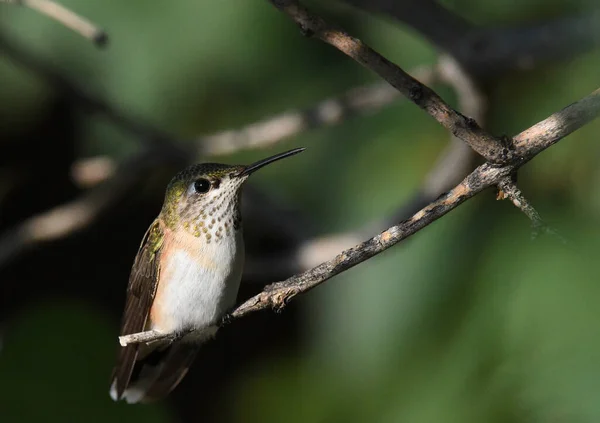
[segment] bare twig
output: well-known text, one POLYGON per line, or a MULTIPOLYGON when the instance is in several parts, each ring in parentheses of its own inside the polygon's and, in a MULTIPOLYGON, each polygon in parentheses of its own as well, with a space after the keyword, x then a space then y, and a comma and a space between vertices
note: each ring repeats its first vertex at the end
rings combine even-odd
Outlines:
POLYGON ((493 184, 498 179, 505 175, 506 169, 485 164, 481 166, 453 189, 415 214, 411 218, 391 227, 378 235, 353 247, 342 252, 332 259, 321 264, 305 272, 278 283, 267 286, 264 291, 246 301, 231 313, 231 318, 240 318, 252 312, 271 307, 277 310, 282 309, 292 298, 317 286, 336 275, 382 252, 432 223, 465 201, 493 184))
MULTIPOLYGON (((245 316, 253 312, 269 308, 280 310, 288 304, 295 296, 308 291, 336 275, 382 252, 432 223, 478 193, 491 186, 497 185, 504 181, 520 167, 553 143, 540 143, 538 139, 533 137, 525 141, 522 150, 522 156, 508 165, 498 166, 486 163, 478 167, 457 186, 419 211, 409 219, 401 222, 372 238, 342 252, 332 259, 322 263, 311 269, 280 282, 267 286, 263 291, 244 302, 225 318, 224 323, 245 316)), ((570 125, 562 125, 553 132, 554 143, 592 120, 587 110, 581 110, 581 117, 578 122, 572 114, 573 108, 580 109, 586 106, 594 109, 596 118, 600 113, 589 100, 589 96, 584 99, 552 115, 554 121, 569 121, 570 125)), ((139 335, 144 337, 145 343, 174 336, 171 334, 154 336, 139 335)), ((537 131, 538 137, 543 140, 547 137, 545 131, 537 131)))
POLYGON ((529 217, 535 230, 546 226, 538 212, 535 209, 527 200, 517 186, 512 180, 510 176, 502 180, 498 185, 506 197, 510 199, 514 206, 518 208, 528 217, 529 217))
POLYGON ((375 72, 413 102, 423 109, 444 127, 467 144, 491 163, 500 164, 510 161, 511 151, 503 140, 493 136, 482 130, 475 120, 465 116, 453 109, 431 89, 418 82, 399 67, 356 38, 327 24, 322 18, 310 12, 295 0, 269 0, 273 5, 293 19, 300 27, 306 36, 314 36, 338 49, 365 67, 375 72))
POLYGON ((150 330, 152 331, 143 332, 131 335, 121 336, 119 338, 120 345, 124 347, 130 344, 143 343, 148 343, 157 340, 170 340, 179 337, 179 334, 166 334, 156 331, 150 330))
POLYGON ((86 19, 78 15, 64 6, 50 0, 0 0, 0 2, 10 3, 24 6, 35 10, 55 20, 70 29, 95 43, 97 46, 102 47, 106 45, 108 41, 108 34, 104 31, 86 19))
POLYGON ((533 156, 557 142, 566 134, 573 132, 596 118, 600 112, 600 88, 582 99, 570 105, 517 135, 513 139, 516 154, 519 157, 533 156))
MULTIPOLYGON (((401 98, 401 94, 387 83, 376 83, 365 86, 354 88, 337 98, 327 99, 307 109, 300 111, 290 111, 244 127, 239 129, 225 131, 210 135, 202 136, 196 140, 200 153, 211 156, 216 155, 227 154, 244 149, 267 147, 308 129, 338 124, 346 119, 360 114, 373 113, 401 98)), ((413 77, 425 84, 429 85, 435 83, 436 69, 424 66, 416 69, 411 73, 413 77)))
POLYGON ((528 201, 511 177, 509 176, 500 181, 498 188, 502 191, 503 195, 500 199, 509 198, 514 206, 521 210, 532 222, 532 239, 536 238, 542 233, 552 235, 559 239, 562 243, 566 243, 566 239, 555 230, 545 223, 538 212, 528 201))

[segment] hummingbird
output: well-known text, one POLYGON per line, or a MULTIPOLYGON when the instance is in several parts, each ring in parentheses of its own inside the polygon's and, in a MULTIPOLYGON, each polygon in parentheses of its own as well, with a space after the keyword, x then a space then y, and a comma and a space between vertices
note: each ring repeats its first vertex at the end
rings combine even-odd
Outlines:
POLYGON ((168 334, 187 334, 174 341, 130 345, 120 348, 111 379, 110 395, 114 401, 124 399, 129 403, 148 402, 164 398, 178 385, 189 369, 201 345, 215 336, 221 319, 234 306, 241 280, 244 260, 244 250, 240 204, 242 186, 251 174, 269 164, 302 152, 305 148, 297 148, 267 158, 249 165, 233 165, 206 163, 189 166, 174 177, 167 187, 162 209, 143 237, 130 274, 120 334, 124 335, 150 330, 168 334))

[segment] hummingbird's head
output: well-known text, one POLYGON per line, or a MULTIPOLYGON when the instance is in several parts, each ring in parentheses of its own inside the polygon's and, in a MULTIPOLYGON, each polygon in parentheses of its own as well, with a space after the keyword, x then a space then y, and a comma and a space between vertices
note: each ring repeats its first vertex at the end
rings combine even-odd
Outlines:
POLYGON ((190 166, 179 173, 172 179, 167 188, 164 205, 161 214, 166 224, 173 229, 184 229, 197 237, 206 236, 207 240, 218 239, 230 234, 239 229, 241 224, 241 216, 239 207, 241 190, 243 184, 253 172, 273 162, 301 152, 305 148, 298 148, 265 159, 249 165, 231 165, 211 163, 198 164, 190 166))

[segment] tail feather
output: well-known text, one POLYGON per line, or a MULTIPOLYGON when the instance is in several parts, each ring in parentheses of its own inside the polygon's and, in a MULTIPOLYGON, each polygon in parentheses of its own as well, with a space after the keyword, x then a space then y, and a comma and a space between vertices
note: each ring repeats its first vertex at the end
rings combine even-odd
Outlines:
POLYGON ((132 374, 138 354, 139 346, 137 345, 130 345, 125 347, 119 347, 117 364, 114 369, 111 378, 112 382, 110 390, 110 395, 115 401, 121 398, 128 384, 132 374))
POLYGON ((125 399, 128 403, 149 402, 161 399, 168 395, 182 380, 192 363, 199 349, 199 345, 183 342, 179 342, 160 349, 155 349, 137 360, 127 382, 119 381, 117 372, 114 376, 110 390, 110 395, 114 400, 125 399), (123 382, 126 386, 122 386, 123 382))

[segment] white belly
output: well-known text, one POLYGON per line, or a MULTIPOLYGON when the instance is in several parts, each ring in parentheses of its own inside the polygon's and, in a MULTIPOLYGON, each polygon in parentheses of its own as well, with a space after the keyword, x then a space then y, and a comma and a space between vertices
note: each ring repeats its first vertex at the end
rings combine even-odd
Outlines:
POLYGON ((198 249, 190 253, 189 243, 183 249, 176 243, 170 248, 161 268, 152 318, 152 329, 164 332, 206 328, 218 324, 223 315, 235 304, 243 269, 244 249, 241 230, 234 235, 215 242, 207 243, 199 237, 194 244, 198 249))

